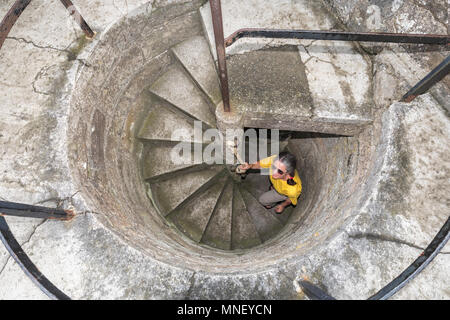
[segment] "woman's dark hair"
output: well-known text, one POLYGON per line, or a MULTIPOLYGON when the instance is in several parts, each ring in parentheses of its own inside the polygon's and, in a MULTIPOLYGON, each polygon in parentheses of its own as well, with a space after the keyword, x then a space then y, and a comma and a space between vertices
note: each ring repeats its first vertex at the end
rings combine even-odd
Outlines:
MULTIPOLYGON (((281 162, 285 165, 286 169, 286 171, 291 177, 295 177, 296 161, 296 157, 292 154, 286 151, 284 151, 279 154, 275 160, 277 160, 281 162)), ((296 185, 296 183, 293 178, 292 179, 288 179, 287 182, 290 185, 296 185)))

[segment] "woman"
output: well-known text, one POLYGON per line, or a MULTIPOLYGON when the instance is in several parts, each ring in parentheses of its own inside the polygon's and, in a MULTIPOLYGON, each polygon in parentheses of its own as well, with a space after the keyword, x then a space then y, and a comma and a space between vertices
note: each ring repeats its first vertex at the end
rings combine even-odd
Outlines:
POLYGON ((296 159, 294 155, 288 152, 281 152, 278 156, 276 155, 263 159, 253 164, 245 163, 239 166, 239 169, 244 172, 249 169, 254 169, 269 168, 269 175, 272 186, 271 185, 271 190, 263 194, 259 198, 259 202, 265 206, 268 209, 272 208, 275 204, 279 203, 275 209, 276 213, 281 214, 288 205, 297 205, 297 200, 301 193, 302 189, 301 181, 296 168, 296 159))

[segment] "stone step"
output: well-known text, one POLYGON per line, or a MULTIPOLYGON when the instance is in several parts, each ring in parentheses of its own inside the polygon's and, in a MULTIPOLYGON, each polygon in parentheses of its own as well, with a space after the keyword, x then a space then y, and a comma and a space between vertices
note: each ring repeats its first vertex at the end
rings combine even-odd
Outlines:
POLYGON ((270 184, 269 176, 267 175, 261 174, 260 170, 254 170, 247 175, 245 179, 242 180, 242 184, 244 188, 245 187, 257 198, 265 192, 269 190, 270 184))
POLYGON ((219 104, 221 100, 221 94, 219 81, 214 61, 211 55, 210 49, 207 40, 201 36, 195 36, 173 47, 172 51, 176 57, 195 81, 198 85, 209 98, 215 106, 219 104))
POLYGON ((179 230, 195 241, 200 242, 201 239, 220 196, 228 178, 228 176, 224 176, 219 179, 209 188, 202 193, 195 197, 190 197, 188 201, 183 205, 179 206, 176 210, 172 211, 166 218, 175 224, 179 230))
MULTIPOLYGON (((148 114, 141 127, 137 136, 138 138, 146 140, 178 141, 202 143, 206 143, 203 138, 203 134, 194 134, 194 123, 195 119, 175 110, 169 103, 155 99, 152 103, 151 109, 148 114)), ((203 133, 203 130, 199 129, 199 133, 203 133)), ((205 126, 201 125, 203 129, 205 126)))
POLYGON ((247 249, 258 245, 262 243, 257 231, 250 217, 246 207, 243 199, 239 191, 237 186, 235 184, 233 192, 233 206, 232 229, 232 239, 231 248, 232 250, 241 249, 247 249))
MULTIPOLYGON (((245 1, 239 0, 228 0, 221 2, 223 21, 224 36, 227 37, 239 29, 246 28, 258 28, 281 29, 330 30, 335 28, 334 22, 318 0, 272 0, 274 1, 260 0, 245 1)), ((230 55, 239 54, 253 50, 257 50, 267 46, 276 46, 287 43, 298 44, 298 40, 262 38, 241 38, 232 45, 226 48, 226 53, 230 55)), ((203 24, 204 32, 209 43, 213 57, 217 61, 210 5, 208 0, 200 9, 203 24)), ((312 40, 305 40, 309 44, 312 40)))
POLYGON ((233 182, 229 179, 228 179, 223 189, 210 220, 202 237, 201 242, 212 247, 225 250, 231 250, 231 236, 232 214, 233 190, 233 182))
POLYGON ((166 216, 185 201, 206 189, 217 179, 224 173, 224 167, 220 165, 216 166, 212 166, 204 168, 199 171, 189 172, 185 174, 181 174, 163 181, 159 181, 156 183, 150 184, 152 197, 155 201, 162 215, 166 216))
POLYGON ((176 172, 181 170, 198 166, 203 163, 201 158, 196 158, 194 155, 195 147, 203 149, 206 145, 183 142, 181 146, 180 143, 165 141, 152 141, 145 143, 142 155, 142 168, 143 178, 146 180, 159 180, 168 174, 176 172), (182 148, 187 151, 179 153, 182 148))
POLYGON ((182 111, 196 119, 202 121, 209 126, 213 128, 216 126, 215 117, 212 109, 201 91, 182 67, 175 64, 169 67, 168 71, 154 82, 150 89, 151 92, 161 98, 170 103, 182 111))
MULTIPOLYGON (((259 203, 258 200, 261 195, 269 190, 270 184, 269 177, 266 175, 262 175, 258 172, 259 173, 249 173, 246 177, 242 182, 242 188, 246 190, 249 196, 253 197, 254 200, 259 203)), ((268 209, 263 208, 279 222, 283 225, 286 224, 292 211, 293 207, 289 207, 281 214, 277 214, 274 210, 274 208, 268 209)))
MULTIPOLYGON (((244 114, 243 126, 347 135, 355 135, 372 122, 372 65, 369 57, 363 53, 351 42, 246 38, 242 38, 226 49, 231 105, 244 114)), ((253 0, 249 1, 230 0, 222 3, 225 37, 242 28, 258 28, 320 30, 332 30, 338 23, 323 6, 319 0, 300 0, 282 4, 278 1, 253 0), (240 8, 239 12, 235 11, 236 5, 240 8)), ((214 39, 209 2, 200 9, 206 34, 214 55, 215 51, 214 39)))
POLYGON ((262 241, 264 242, 272 238, 277 234, 278 234, 283 227, 283 224, 267 209, 263 206, 250 194, 243 188, 239 188, 239 190, 246 206, 247 210, 258 233, 262 241))
MULTIPOLYGON (((323 79, 312 78, 322 76, 319 71, 311 77, 302 60, 297 47, 282 47, 259 50, 233 56, 228 59, 228 69, 231 104, 244 114, 244 126, 253 127, 349 135, 357 134, 363 127, 371 122, 371 113, 369 97, 370 87, 354 94, 352 87, 361 87, 348 79, 342 79, 339 75, 323 74, 323 79), (363 92, 365 97, 359 97, 363 92)), ((363 76, 367 66, 361 66, 363 75, 358 74, 357 81, 370 82, 370 75, 363 76)))

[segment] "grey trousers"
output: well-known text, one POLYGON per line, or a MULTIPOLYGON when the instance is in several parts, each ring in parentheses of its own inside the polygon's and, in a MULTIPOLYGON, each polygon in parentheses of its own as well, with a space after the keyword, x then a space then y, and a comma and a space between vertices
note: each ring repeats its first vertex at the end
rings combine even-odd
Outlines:
POLYGON ((280 194, 274 189, 270 190, 271 191, 266 192, 259 197, 259 201, 262 205, 267 206, 274 205, 275 203, 283 201, 287 199, 288 197, 284 195, 280 194))

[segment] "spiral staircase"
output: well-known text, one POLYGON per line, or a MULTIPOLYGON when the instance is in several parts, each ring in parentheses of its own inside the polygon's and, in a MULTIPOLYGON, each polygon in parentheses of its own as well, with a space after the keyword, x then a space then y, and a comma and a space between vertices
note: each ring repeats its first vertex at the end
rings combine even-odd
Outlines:
POLYGON ((197 35, 174 46, 171 50, 177 62, 155 81, 149 89, 152 101, 150 110, 137 136, 144 145, 142 156, 142 174, 148 186, 148 194, 162 216, 169 221, 188 237, 201 244, 224 250, 246 249, 262 244, 278 234, 288 220, 292 207, 280 215, 275 213, 274 209, 268 210, 257 201, 262 192, 268 191, 270 184, 268 177, 254 172, 242 180, 228 165, 196 163, 193 151, 186 163, 176 164, 171 161, 170 155, 176 143, 189 143, 189 150, 194 150, 194 144, 207 145, 208 141, 194 141, 194 121, 201 121, 202 128, 215 128, 215 108, 220 102, 220 89, 215 66, 206 38, 197 35), (174 139, 174 130, 183 130, 193 134, 185 139, 174 139))

